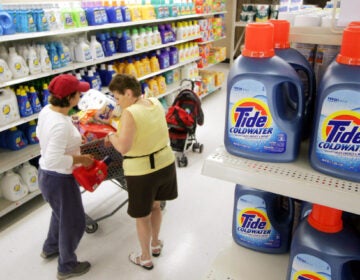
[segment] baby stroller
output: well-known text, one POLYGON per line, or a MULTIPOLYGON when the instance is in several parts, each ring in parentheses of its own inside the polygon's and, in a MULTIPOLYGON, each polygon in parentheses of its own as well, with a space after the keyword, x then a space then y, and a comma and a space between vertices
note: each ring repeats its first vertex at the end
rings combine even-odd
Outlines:
POLYGON ((202 153, 204 145, 197 142, 195 135, 197 125, 203 125, 204 121, 204 115, 201 106, 201 102, 197 94, 194 92, 195 82, 190 80, 182 80, 181 85, 182 86, 184 82, 191 82, 191 89, 183 89, 176 97, 166 115, 166 119, 169 130, 170 144, 173 151, 181 153, 181 156, 177 156, 177 163, 178 167, 186 167, 188 163, 187 157, 185 155, 185 151, 192 147, 192 151, 202 153))

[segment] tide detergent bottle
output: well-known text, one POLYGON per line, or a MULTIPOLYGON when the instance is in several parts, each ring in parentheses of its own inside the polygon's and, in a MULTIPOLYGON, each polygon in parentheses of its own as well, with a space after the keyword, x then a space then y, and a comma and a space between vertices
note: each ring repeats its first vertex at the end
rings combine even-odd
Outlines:
POLYGON ((341 49, 335 61, 331 63, 324 75, 320 85, 316 101, 316 105, 314 123, 314 128, 310 148, 310 162, 313 168, 321 172, 337 177, 349 180, 360 182, 360 72, 360 26, 350 26, 344 29, 343 35, 341 49))
POLYGON ((317 204, 314 204, 311 212, 308 217, 300 223, 295 232, 291 245, 290 254, 290 258, 286 280, 318 279, 325 280, 345 280, 360 279, 360 237, 354 230, 342 221, 342 211, 317 204))
POLYGON ((266 253, 276 254, 288 252, 290 245, 293 219, 294 215, 294 204, 292 199, 268 192, 240 185, 236 185, 233 218, 233 226, 232 233, 234 241, 239 245, 247 248, 266 253))
POLYGON ((275 162, 289 162, 295 160, 299 151, 300 140, 304 108, 304 97, 302 93, 302 83, 295 71, 287 62, 275 55, 273 39, 274 35, 274 26, 270 23, 250 23, 246 26, 245 47, 241 55, 236 59, 229 73, 227 83, 227 101, 225 131, 224 141, 226 150, 231 154, 257 160, 275 162), (296 110, 293 110, 287 102, 284 88, 290 84, 294 87, 298 102, 296 110))
MULTIPOLYGON (((290 47, 289 39, 290 23, 285 20, 275 20, 269 20, 274 26, 274 42, 275 54, 290 64, 299 76, 303 84, 303 93, 305 100, 305 106, 304 117, 303 138, 308 138, 310 134, 313 114, 314 101, 316 90, 315 74, 312 67, 308 61, 300 52, 295 49, 290 47)), ((295 110, 298 103, 296 99, 296 89, 289 84, 288 93, 288 104, 295 110)))

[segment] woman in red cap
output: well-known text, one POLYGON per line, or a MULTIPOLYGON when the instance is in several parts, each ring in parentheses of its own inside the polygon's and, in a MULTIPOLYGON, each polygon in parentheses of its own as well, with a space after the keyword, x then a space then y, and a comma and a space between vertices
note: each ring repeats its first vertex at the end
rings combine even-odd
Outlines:
POLYGON ((78 262, 75 251, 85 230, 85 214, 82 202, 80 190, 72 174, 73 167, 80 164, 86 167, 93 165, 93 157, 89 155, 80 155, 80 148, 82 141, 81 135, 68 115, 69 111, 79 103, 80 93, 89 90, 89 84, 85 82, 80 82, 74 76, 67 74, 62 74, 52 79, 49 85, 49 90, 51 94, 49 105, 43 108, 39 115, 37 129, 37 134, 40 144, 41 156, 39 160, 39 169, 38 173, 40 189, 44 198, 52 208, 52 214, 47 238, 43 246, 41 257, 48 260, 59 255, 57 279, 65 279, 86 273, 90 268, 90 262, 78 262))

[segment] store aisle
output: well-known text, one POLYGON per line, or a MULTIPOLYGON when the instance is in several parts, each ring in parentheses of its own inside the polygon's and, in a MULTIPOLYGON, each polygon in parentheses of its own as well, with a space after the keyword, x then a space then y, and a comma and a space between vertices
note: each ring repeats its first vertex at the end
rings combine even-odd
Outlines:
MULTIPOLYGON (((178 168, 179 198, 173 202, 168 202, 163 213, 163 225, 161 237, 164 241, 164 247, 161 257, 153 259, 155 267, 152 271, 147 271, 130 263, 128 257, 130 252, 138 249, 134 220, 129 217, 126 212, 126 206, 112 216, 99 222, 99 228, 94 234, 85 234, 77 251, 79 260, 88 260, 92 265, 90 272, 81 277, 75 279, 97 280, 101 279, 152 280, 181 280, 185 279, 194 280, 203 279, 208 272, 212 263, 221 250, 231 241, 231 225, 233 201, 233 184, 201 175, 201 170, 204 159, 217 147, 223 143, 223 132, 225 113, 225 101, 226 95, 225 86, 221 90, 203 99, 203 108, 205 116, 205 124, 197 129, 196 135, 199 142, 204 144, 204 150, 202 154, 187 152, 189 163, 186 168, 178 168)), ((1 279, 21 280, 26 279, 48 280, 56 278, 57 260, 45 261, 40 258, 41 246, 47 232, 50 213, 49 205, 42 205, 34 208, 31 213, 12 224, 0 232, 0 263, 1 279)), ((110 183, 106 183, 93 193, 84 193, 83 198, 86 211, 91 217, 97 218, 109 212, 126 198, 127 193, 110 183)), ((228 65, 221 67, 227 72, 228 65)))

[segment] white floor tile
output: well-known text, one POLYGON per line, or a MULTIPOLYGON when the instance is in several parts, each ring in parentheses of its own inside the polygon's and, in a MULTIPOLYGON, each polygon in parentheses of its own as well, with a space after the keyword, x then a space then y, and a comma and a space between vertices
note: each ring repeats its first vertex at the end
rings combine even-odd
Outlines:
MULTIPOLYGON (((231 228, 234 186, 230 183, 211 178, 201 175, 202 161, 217 147, 223 143, 223 133, 224 127, 226 94, 224 85, 223 89, 203 99, 203 108, 205 116, 204 126, 198 126, 196 133, 197 140, 205 146, 202 154, 186 151, 189 163, 186 168, 178 168, 179 197, 175 200, 168 202, 163 213, 163 224, 161 235, 165 245, 161 257, 153 259, 155 267, 152 271, 147 271, 130 263, 128 259, 129 252, 139 249, 137 241, 134 220, 127 215, 125 206, 115 214, 99 222, 99 228, 94 234, 85 234, 77 251, 80 260, 89 260, 92 265, 90 272, 75 279, 105 279, 148 280, 152 279, 165 280, 202 279, 208 272, 217 255, 232 241, 231 228)), ((55 279, 57 260, 47 261, 42 260, 39 255, 47 232, 50 215, 49 205, 37 203, 16 221, 16 213, 0 219, 0 267, 1 279, 21 280, 26 279, 55 279), (8 222, 12 219, 17 222, 8 222)), ((92 218, 97 218, 110 212, 127 198, 127 193, 108 181, 93 193, 83 193, 83 199, 86 211, 92 218)))

